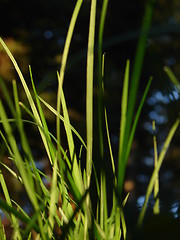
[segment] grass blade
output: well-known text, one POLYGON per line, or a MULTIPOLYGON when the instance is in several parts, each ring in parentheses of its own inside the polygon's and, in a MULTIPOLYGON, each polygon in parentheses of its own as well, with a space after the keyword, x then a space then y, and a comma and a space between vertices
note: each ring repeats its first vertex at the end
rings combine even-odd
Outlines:
MULTIPOLYGON (((154 186, 154 198, 155 202, 153 210, 154 214, 159 214, 160 210, 159 212, 159 196, 158 198, 159 190, 159 174, 157 174, 154 186)), ((154 133, 153 137, 154 151, 154 168, 156 169, 158 161, 157 143, 155 132, 155 121, 153 121, 152 124, 153 131, 154 133)))
POLYGON ((180 94, 180 83, 174 74, 169 67, 165 66, 164 69, 164 70, 167 74, 172 83, 175 85, 179 92, 180 94))
MULTIPOLYGON (((74 30, 78 15, 82 4, 83 0, 77 0, 70 23, 68 30, 67 37, 66 35, 66 40, 63 52, 62 59, 61 67, 60 72, 60 83, 58 88, 57 97, 57 111, 60 115, 60 107, 61 91, 63 83, 66 66, 69 50, 72 38, 72 37, 74 30)), ((60 144, 60 120, 61 119, 57 118, 56 123, 57 135, 57 139, 60 144)))
POLYGON ((175 123, 173 125, 169 132, 167 137, 164 143, 163 147, 161 151, 158 159, 156 168, 154 170, 149 183, 146 194, 144 203, 138 219, 138 227, 141 227, 143 221, 147 206, 148 201, 151 194, 153 190, 154 185, 159 171, 164 159, 166 153, 172 139, 179 125, 180 121, 180 119, 177 119, 175 123))

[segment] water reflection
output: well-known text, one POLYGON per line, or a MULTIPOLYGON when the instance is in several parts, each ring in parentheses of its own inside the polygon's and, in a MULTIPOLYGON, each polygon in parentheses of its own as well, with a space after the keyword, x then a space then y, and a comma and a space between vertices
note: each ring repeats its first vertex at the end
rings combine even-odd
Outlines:
POLYGON ((53 36, 53 32, 50 30, 46 30, 44 33, 45 40, 46 39, 51 39, 53 36))
POLYGON ((179 216, 178 212, 179 208, 179 202, 175 201, 171 206, 170 212, 174 214, 172 215, 176 218, 180 217, 179 216))

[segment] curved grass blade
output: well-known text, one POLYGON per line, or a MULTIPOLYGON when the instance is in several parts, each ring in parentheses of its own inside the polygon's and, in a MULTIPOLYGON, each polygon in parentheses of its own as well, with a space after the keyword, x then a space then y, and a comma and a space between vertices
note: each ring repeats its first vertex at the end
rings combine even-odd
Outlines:
MULTIPOLYGON (((39 96, 38 96, 41 102, 43 102, 44 105, 53 113, 62 121, 64 122, 64 117, 62 115, 58 113, 56 109, 55 109, 49 104, 39 96)), ((80 135, 75 128, 71 125, 69 126, 71 129, 81 142, 85 148, 87 148, 86 144, 80 135)))
MULTIPOLYGON (((42 124, 38 111, 36 107, 33 99, 29 89, 21 71, 15 59, 10 51, 1 37, 0 39, 0 43, 4 48, 7 54, 11 60, 20 79, 25 92, 30 105, 35 119, 38 124, 38 126, 42 126, 42 124)), ((47 153, 49 157, 50 160, 51 158, 48 145, 47 144, 46 138, 41 130, 41 128, 39 128, 39 131, 43 142, 47 153)))

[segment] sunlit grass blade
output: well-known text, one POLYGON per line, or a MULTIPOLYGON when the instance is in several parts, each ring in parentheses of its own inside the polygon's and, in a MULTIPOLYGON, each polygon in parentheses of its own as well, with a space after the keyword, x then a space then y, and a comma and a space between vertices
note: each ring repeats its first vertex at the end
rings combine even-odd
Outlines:
POLYGON ((47 145, 49 149, 49 153, 50 153, 49 155, 50 159, 49 159, 51 164, 53 165, 54 160, 55 156, 55 152, 54 152, 55 150, 54 145, 53 147, 51 139, 48 128, 44 114, 44 113, 41 106, 40 100, 39 100, 35 85, 33 79, 31 68, 29 65, 30 76, 35 98, 37 104, 37 108, 39 112, 40 117, 42 122, 42 125, 44 129, 46 142, 47 142, 47 145))
POLYGON ((172 139, 179 125, 180 121, 180 119, 177 119, 170 130, 166 139, 163 146, 158 159, 156 167, 154 170, 152 175, 148 186, 147 189, 145 197, 145 200, 139 216, 138 221, 138 227, 141 227, 143 221, 147 206, 148 201, 151 194, 153 190, 154 185, 157 178, 158 173, 162 164, 166 153, 172 139))
POLYGON ((96 239, 101 240, 107 239, 106 238, 106 237, 105 233, 98 223, 97 222, 95 219, 94 224, 94 233, 96 237, 96 239))
MULTIPOLYGON (((157 174, 154 186, 154 200, 155 202, 153 210, 154 214, 159 214, 160 210, 159 209, 159 195, 158 197, 159 191, 159 171, 158 174, 157 174)), ((155 121, 153 121, 152 124, 152 128, 154 133, 153 137, 154 153, 154 168, 158 167, 157 166, 158 160, 157 143, 155 132, 155 121)))
MULTIPOLYGON (((64 48, 62 58, 60 73, 60 83, 58 88, 57 97, 57 111, 60 115, 60 107, 61 91, 64 79, 64 77, 66 66, 68 56, 71 42, 75 26, 83 0, 77 0, 76 5, 73 12, 67 34, 64 48)), ((60 120, 57 116, 56 124, 57 138, 58 142, 60 142, 60 120)))
MULTIPOLYGON (((90 17, 89 30, 88 41, 87 60, 86 81, 86 135, 87 143, 86 164, 86 174, 87 178, 86 182, 87 186, 86 185, 87 190, 90 186, 90 183, 91 179, 93 155, 92 156, 93 148, 93 98, 93 94, 94 62, 94 49, 95 33, 96 11, 96 0, 91 0, 90 17)), ((91 226, 91 217, 88 209, 86 213, 85 211, 85 219, 84 234, 84 238, 88 238, 88 227, 90 230, 91 226)), ((88 193, 86 200, 87 207, 90 208, 90 196, 88 193)))
MULTIPOLYGON (((64 117, 60 114, 58 113, 56 109, 55 109, 49 104, 39 96, 40 101, 43 102, 44 105, 55 115, 62 121, 64 122, 64 117)), ((78 138, 85 148, 87 148, 86 144, 80 135, 75 128, 71 125, 69 126, 74 133, 78 138)))
MULTIPOLYGON (((33 177, 31 180, 36 182, 37 192, 39 194, 41 193, 40 186, 40 184, 43 185, 42 181, 39 175, 35 165, 30 147, 25 133, 22 117, 21 110, 19 103, 19 100, 17 88, 16 81, 13 81, 13 87, 14 99, 15 103, 16 115, 15 119, 16 121, 17 127, 19 131, 22 147, 24 154, 24 160, 26 163, 26 168, 28 172, 29 170, 29 174, 30 176, 32 171, 35 176, 34 180, 33 177)), ((33 183, 32 184, 33 186, 33 183)))
POLYGON ((87 184, 87 188, 88 186, 89 188, 92 169, 92 153, 93 133, 93 84, 94 64, 94 49, 95 29, 96 8, 96 0, 92 0, 91 3, 90 18, 89 33, 88 42, 87 63, 87 72, 86 76, 87 80, 86 87, 86 123, 87 151, 86 164, 87 184))
POLYGON ((107 112, 105 107, 104 113, 105 111, 104 115, 105 113, 105 120, 106 132, 107 136, 108 144, 110 154, 112 169, 114 178, 115 186, 117 183, 116 174, 115 163, 113 155, 111 142, 110 137, 109 129, 108 125, 107 112))
POLYGON ((49 211, 49 216, 48 220, 49 222, 48 231, 48 235, 49 239, 51 239, 53 234, 54 224, 55 223, 54 219, 56 214, 58 201, 59 191, 58 187, 57 186, 58 170, 58 161, 59 160, 55 159, 54 160, 53 175, 51 185, 50 204, 49 211))
POLYGON ((180 83, 174 74, 169 67, 165 66, 164 69, 164 70, 167 74, 172 83, 174 84, 179 92, 180 94, 180 83))
MULTIPOLYGON (((33 113, 35 119, 39 126, 42 126, 42 124, 38 111, 36 107, 30 91, 25 80, 23 75, 14 57, 6 45, 4 41, 0 37, 0 43, 4 48, 7 54, 11 60, 20 79, 25 92, 27 97, 33 113)), ((41 128, 39 128, 39 131, 41 136, 46 150, 49 157, 49 159, 51 159, 48 146, 47 143, 46 138, 41 130, 41 128)))
MULTIPOLYGON (((33 178, 31 172, 28 171, 31 169, 26 169, 25 165, 21 156, 15 139, 10 125, 7 119, 7 117, 2 103, 0 100, 0 115, 5 132, 6 132, 8 141, 11 148, 14 156, 14 160, 20 174, 27 193, 32 204, 35 210, 37 211, 39 210, 39 206, 38 202, 34 185, 33 178)), ((43 230, 43 224, 40 215, 38 216, 38 220, 42 237, 42 239, 46 239, 45 236, 45 234, 43 230)))
MULTIPOLYGON (((70 153, 70 157, 72 162, 72 175, 74 179, 76 186, 78 186, 80 192, 82 193, 84 192, 84 188, 82 178, 81 171, 78 165, 77 161, 77 157, 76 155, 74 142, 72 133, 70 121, 66 104, 64 94, 61 88, 61 101, 64 118, 64 125, 66 133, 67 140, 70 153)), ((60 82, 59 75, 58 77, 58 78, 60 82)))

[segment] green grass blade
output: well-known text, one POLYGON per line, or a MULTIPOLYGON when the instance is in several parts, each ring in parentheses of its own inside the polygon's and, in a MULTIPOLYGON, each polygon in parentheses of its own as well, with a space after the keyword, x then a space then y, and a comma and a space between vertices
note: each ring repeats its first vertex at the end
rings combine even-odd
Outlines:
POLYGON ((6 236, 4 226, 2 223, 1 218, 0 219, 0 239, 2 240, 6 240, 6 236))
POLYGON ((81 170, 78 165, 74 142, 71 127, 69 126, 71 126, 70 122, 67 108, 63 91, 62 92, 62 88, 61 91, 61 99, 62 107, 64 118, 64 127, 65 127, 68 144, 69 149, 70 153, 71 160, 73 165, 72 168, 72 175, 74 179, 76 185, 79 189, 79 191, 83 194, 85 189, 84 188, 82 179, 81 170))
MULTIPOLYGON (((35 119, 38 124, 38 126, 42 126, 41 120, 37 109, 34 102, 31 94, 26 82, 20 69, 15 59, 10 51, 1 37, 0 39, 0 43, 4 48, 7 54, 11 60, 21 81, 23 87, 27 97, 33 113, 35 119)), ((39 128, 40 134, 42 138, 45 148, 50 160, 50 157, 49 148, 48 148, 46 139, 42 131, 41 132, 41 128, 39 128)))
POLYGON ((10 109, 13 116, 14 118, 16 114, 14 106, 11 98, 6 86, 4 82, 1 78, 0 76, 0 84, 3 94, 4 97, 10 109))
MULTIPOLYGON (((8 206, 12 207, 12 205, 8 189, 3 175, 1 169, 0 172, 0 182, 2 189, 2 190, 4 194, 7 205, 10 205, 8 206)), ((21 237, 20 232, 18 219, 12 214, 10 213, 12 221, 13 228, 15 229, 15 237, 21 239, 21 237)))
POLYGON ((87 80, 86 87, 86 119, 87 149, 86 165, 87 183, 87 189, 90 185, 90 181, 92 169, 92 153, 93 133, 93 84, 94 64, 94 48, 95 32, 95 28, 96 8, 96 0, 92 0, 91 3, 90 18, 89 33, 88 42, 87 63, 87 72, 86 76, 87 80))
POLYGON ((172 139, 179 125, 180 121, 180 119, 177 119, 175 123, 173 125, 169 132, 167 137, 164 143, 163 147, 161 151, 158 159, 156 168, 154 170, 149 183, 146 194, 144 203, 138 219, 138 227, 141 227, 143 221, 147 206, 148 201, 151 194, 153 190, 154 185, 159 171, 164 159, 166 153, 172 139))
MULTIPOLYGON (((120 171, 120 175, 119 173, 120 179, 120 186, 119 184, 120 189, 118 189, 119 193, 119 195, 122 191, 123 184, 124 178, 124 174, 126 165, 126 161, 127 161, 131 148, 135 132, 138 122, 142 109, 142 107, 143 107, 148 93, 152 82, 152 77, 151 77, 148 82, 143 95, 137 110, 132 127, 130 135, 128 140, 127 147, 123 149, 122 158, 125 159, 126 159, 125 163, 118 167, 118 171, 120 171)), ((125 136, 124 137, 125 139, 125 136)))
POLYGON ((135 132, 138 122, 141 112, 148 94, 152 81, 152 77, 151 76, 148 82, 143 95, 137 110, 134 120, 131 131, 129 138, 129 139, 126 152, 126 157, 125 157, 127 160, 131 149, 132 144, 135 132))
POLYGON ((127 61, 124 78, 123 90, 122 91, 121 110, 120 130, 119 139, 119 143, 118 162, 118 170, 117 183, 117 187, 120 197, 120 192, 122 191, 124 175, 125 165, 126 163, 123 155, 123 150, 125 146, 124 137, 125 139, 125 130, 128 119, 127 118, 127 113, 128 95, 129 77, 129 61, 127 61))
MULTIPOLYGON (((93 155, 92 157, 93 137, 93 86, 94 64, 94 51, 95 31, 96 9, 96 0, 92 0, 91 3, 90 15, 89 32, 88 41, 87 60, 86 81, 86 135, 87 143, 86 164, 86 174, 87 178, 86 183, 87 184, 86 188, 89 189, 91 179, 92 167, 92 161, 93 155)), ((91 217, 88 210, 85 213, 85 218, 84 235, 84 239, 88 239, 88 228, 91 228, 91 217)), ((86 204, 89 209, 90 207, 90 196, 88 193, 86 200, 86 204)))
POLYGON ((34 83, 32 73, 31 68, 29 65, 30 76, 35 98, 37 104, 37 108, 39 112, 42 123, 43 129, 44 127, 45 137, 46 135, 45 139, 47 143, 46 145, 48 148, 48 152, 50 153, 49 155, 50 159, 49 159, 51 164, 53 164, 54 159, 55 157, 54 148, 53 148, 51 139, 48 128, 46 121, 41 105, 34 83))
POLYGON ((129 97, 128 110, 127 117, 130 121, 127 127, 126 133, 128 139, 129 135, 130 129, 133 118, 134 109, 136 100, 137 92, 138 87, 141 73, 141 69, 142 69, 145 52, 147 44, 147 39, 151 24, 153 12, 154 4, 156 0, 147 0, 146 3, 144 15, 142 25, 140 37, 138 42, 137 49, 136 53, 133 67, 132 74, 129 97))
MULTIPOLYGON (((126 126, 123 143, 123 146, 127 146, 129 141, 129 136, 130 136, 133 119, 134 110, 136 101, 138 87, 144 58, 147 41, 148 34, 150 29, 153 12, 153 8, 154 6, 155 0, 147 0, 142 24, 140 37, 138 43, 137 49, 133 66, 133 68, 130 87, 127 111, 127 119, 126 126)), ((121 193, 122 189, 122 181, 120 176, 122 175, 123 177, 124 173, 124 169, 120 168, 120 165, 118 168, 118 188, 119 194, 121 193)), ((126 152, 126 148, 122 148, 122 157, 124 162, 122 165, 123 168, 125 166, 125 162, 127 162, 128 156, 125 152, 126 152)))
MULTIPOLYGON (((153 210, 154 214, 159 214, 160 210, 159 209, 159 196, 158 198, 159 190, 159 174, 157 174, 154 186, 154 200, 155 202, 153 210)), ((158 161, 158 155, 157 146, 157 142, 155 132, 155 121, 153 121, 152 123, 153 133, 154 131, 153 137, 154 153, 154 168, 156 169, 158 161)))
POLYGON ((49 239, 51 239, 53 234, 54 224, 55 223, 54 219, 56 214, 57 209, 56 205, 57 207, 58 202, 59 190, 57 186, 57 182, 58 168, 58 163, 57 159, 54 159, 53 177, 52 179, 51 188, 50 200, 49 215, 48 222, 49 220, 48 233, 49 239))
MULTIPOLYGON (((30 223, 31 219, 21 212, 17 211, 16 208, 12 207, 12 206, 7 204, 7 202, 6 202, 1 199, 0 200, 0 208, 4 210, 9 213, 13 214, 16 218, 25 223, 28 224, 30 223)), ((39 226, 35 223, 33 224, 33 228, 37 233, 40 232, 39 226)))
MULTIPOLYGON (((57 111, 60 115, 60 101, 61 91, 63 83, 66 66, 69 50, 73 34, 75 26, 80 9, 82 4, 83 0, 77 0, 76 5, 74 9, 70 23, 68 30, 67 37, 66 35, 66 40, 63 52, 62 59, 61 67, 60 72, 60 83, 58 88, 57 97, 57 111)), ((57 127, 56 125, 57 131, 57 139, 59 143, 60 141, 60 120, 58 117, 56 121, 57 127)))
MULTIPOLYGON (((40 101, 43 102, 44 105, 55 115, 62 121, 64 122, 64 117, 60 114, 58 113, 56 109, 55 109, 49 104, 39 96, 40 101)), ((87 148, 86 144, 80 135, 75 128, 71 125, 69 126, 74 133, 78 138, 85 148, 87 148)))
POLYGON ((104 54, 102 54, 102 50, 103 38, 104 27, 107 9, 108 4, 108 0, 104 0, 103 2, 101 14, 99 27, 98 42, 98 68, 97 87, 98 91, 97 92, 97 122, 98 128, 97 126, 98 136, 96 132, 96 134, 98 139, 96 141, 98 142, 95 144, 99 145, 97 147, 99 154, 98 158, 99 157, 100 157, 102 161, 104 157, 104 152, 103 133, 103 125, 104 127, 103 120, 103 94, 104 96, 103 87, 103 80, 102 82, 104 75, 104 54))
POLYGON ((119 148, 119 152, 118 156, 119 162, 122 161, 122 153, 124 141, 124 137, 125 133, 126 123, 128 120, 126 118, 127 113, 128 95, 129 77, 129 61, 127 61, 125 72, 123 88, 122 92, 121 107, 121 114, 120 131, 119 148))
POLYGON ((115 173, 116 175, 115 164, 113 154, 112 149, 110 137, 108 124, 107 113, 105 108, 105 119, 106 131, 108 143, 110 155, 112 168, 113 173, 115 180, 115 184, 116 182, 115 186, 117 184, 116 179, 117 181, 116 177, 115 173))
MULTIPOLYGON (((14 157, 15 163, 17 167, 21 177, 27 193, 32 204, 36 211, 40 210, 39 209, 39 206, 34 185, 32 173, 31 174, 30 168, 26 168, 26 167, 23 160, 21 156, 15 139, 10 125, 7 119, 7 117, 2 103, 0 100, 0 117, 1 117, 4 129, 7 135, 7 138, 9 142, 9 144, 12 150, 14 157)), ((46 239, 45 233, 44 233, 42 220, 40 215, 39 214, 38 218, 41 234, 43 240, 46 239)))
POLYGON ((106 225, 108 217, 107 203, 107 199, 106 184, 106 179, 105 174, 103 171, 101 174, 101 187, 100 204, 100 224, 101 230, 102 228, 105 232, 105 233, 107 237, 107 223, 106 225))

